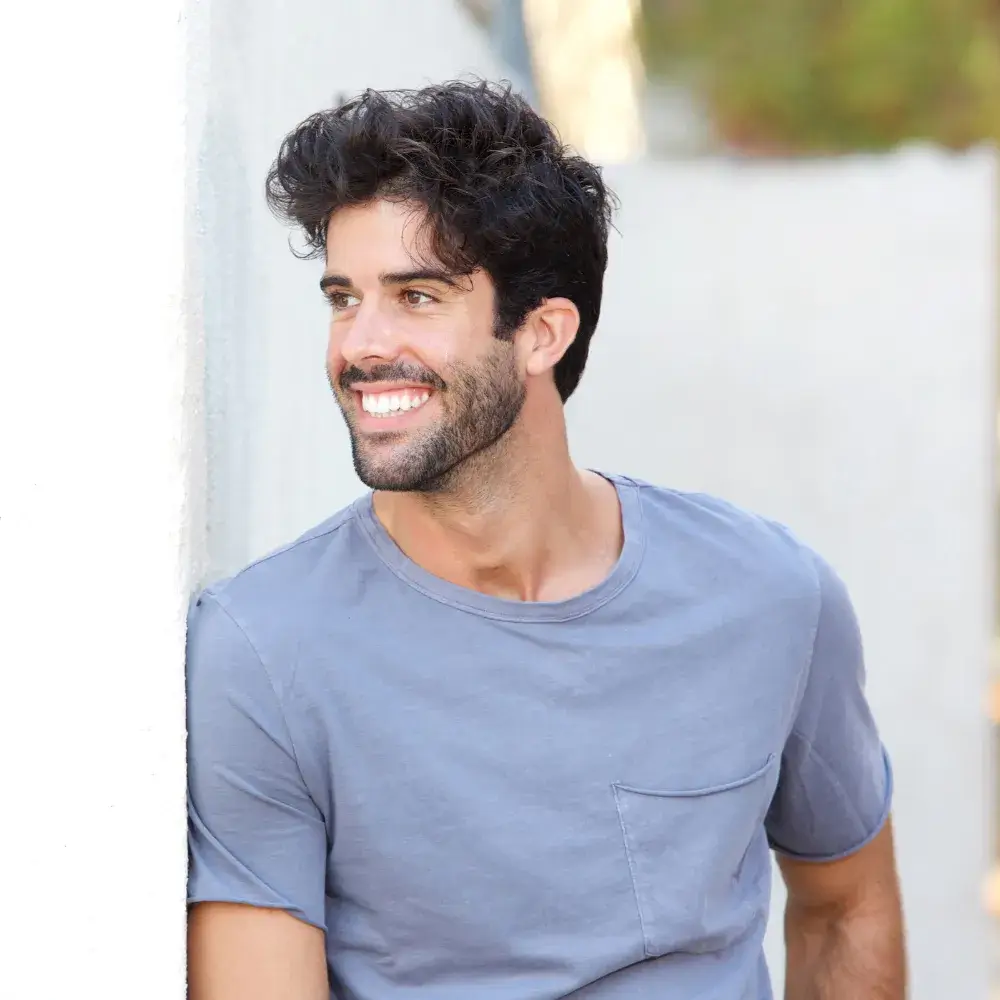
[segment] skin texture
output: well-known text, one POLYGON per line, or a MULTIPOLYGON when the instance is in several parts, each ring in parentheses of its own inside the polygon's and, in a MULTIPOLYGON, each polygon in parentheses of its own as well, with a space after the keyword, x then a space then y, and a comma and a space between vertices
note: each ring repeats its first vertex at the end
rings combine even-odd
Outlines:
POLYGON ((551 371, 576 334, 580 318, 572 301, 555 297, 542 303, 508 341, 494 337, 494 292, 485 272, 439 280, 386 281, 384 277, 436 267, 421 239, 420 214, 412 205, 380 201, 339 211, 329 225, 325 293, 332 300, 327 374, 350 430, 357 470, 375 490, 375 512, 401 549, 423 568, 453 583, 516 600, 555 600, 578 594, 607 576, 622 547, 620 513, 614 488, 602 478, 576 469, 570 459, 562 406, 551 371), (393 384, 394 369, 435 391, 419 411, 409 414, 403 430, 382 430, 385 424, 364 416, 357 389, 371 390, 393 384))
MULTIPOLYGON (((419 208, 385 200, 337 211, 329 224, 323 290, 331 305, 327 375, 351 434, 355 466, 363 480, 374 488, 374 512, 402 551, 427 571, 455 584, 511 600, 552 601, 569 598, 601 582, 612 569, 622 546, 621 514, 615 488, 601 477, 575 468, 569 453, 562 402, 553 380, 553 368, 576 336, 580 314, 568 298, 546 299, 507 340, 494 337, 494 290, 488 274, 446 275, 421 242, 419 208), (397 422, 385 422, 363 412, 361 392, 405 387, 430 391, 429 401, 397 422)), ((789 1000, 898 1000, 901 996, 901 934, 891 843, 886 834, 847 861, 826 865, 781 862, 789 890, 789 1000)), ((214 902, 195 906, 190 925, 191 1000, 329 1000, 322 932, 286 914, 214 902)))
POLYGON ((789 893, 784 923, 787 951, 785 1000, 846 1000, 863 997, 867 1000, 904 1000, 906 993, 906 968, 901 900, 895 867, 892 826, 889 822, 869 844, 845 860, 824 864, 798 862, 779 856, 779 865, 789 893))
POLYGON ((321 930, 307 924, 284 912, 234 904, 210 902, 196 905, 190 914, 188 932, 188 958, 189 1000, 329 1000, 324 934, 321 930))

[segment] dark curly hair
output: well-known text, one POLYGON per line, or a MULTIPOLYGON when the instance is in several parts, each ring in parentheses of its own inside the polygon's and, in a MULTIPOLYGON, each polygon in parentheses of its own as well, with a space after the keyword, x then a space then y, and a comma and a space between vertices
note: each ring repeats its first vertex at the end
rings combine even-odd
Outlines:
POLYGON ((300 226, 308 240, 304 258, 324 255, 328 222, 337 209, 383 197, 411 201, 425 208, 430 248, 444 266, 460 275, 482 268, 492 279, 496 298, 496 336, 508 340, 530 312, 548 297, 566 297, 575 303, 581 318, 576 339, 555 368, 555 384, 564 402, 578 385, 599 317, 607 258, 607 236, 615 201, 598 168, 563 145, 549 124, 505 83, 451 81, 417 90, 378 91, 370 89, 334 109, 311 115, 285 138, 265 182, 268 204, 277 215, 300 226))

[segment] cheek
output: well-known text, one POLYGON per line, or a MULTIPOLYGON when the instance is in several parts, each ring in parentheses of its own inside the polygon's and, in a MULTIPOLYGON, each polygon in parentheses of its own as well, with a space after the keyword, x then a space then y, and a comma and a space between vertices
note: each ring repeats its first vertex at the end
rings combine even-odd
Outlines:
POLYGON ((493 346, 493 325, 491 320, 466 309, 448 317, 448 321, 428 332, 421 346, 426 360, 432 368, 447 369, 457 365, 474 365, 490 352, 493 346))
POLYGON ((331 323, 328 329, 328 334, 326 350, 326 361, 328 371, 339 371, 346 367, 342 351, 343 339, 343 332, 336 323, 331 323))

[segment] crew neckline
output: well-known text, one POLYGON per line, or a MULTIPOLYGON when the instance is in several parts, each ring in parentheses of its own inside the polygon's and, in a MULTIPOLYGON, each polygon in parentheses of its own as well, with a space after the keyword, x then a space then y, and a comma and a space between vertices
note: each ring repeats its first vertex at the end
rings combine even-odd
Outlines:
POLYGON ((513 622, 555 622, 571 620, 595 611, 621 593, 637 575, 645 548, 645 536, 639 486, 627 477, 594 471, 615 486, 620 504, 623 534, 623 544, 618 559, 608 575, 596 585, 574 596, 558 601, 520 601, 494 596, 452 583, 429 572, 408 557, 395 543, 375 514, 371 490, 353 503, 357 523, 383 563, 402 581, 425 596, 446 605, 487 618, 513 622))

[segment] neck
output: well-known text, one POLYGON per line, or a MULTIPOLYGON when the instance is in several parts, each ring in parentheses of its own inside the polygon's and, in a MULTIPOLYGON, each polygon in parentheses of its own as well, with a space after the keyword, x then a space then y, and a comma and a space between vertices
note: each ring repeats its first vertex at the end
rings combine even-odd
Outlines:
POLYGON ((444 490, 432 493, 375 493, 375 512, 391 537, 408 557, 436 576, 471 589, 516 601, 561 600, 596 585, 612 567, 621 549, 620 513, 615 488, 601 477, 578 470, 571 460, 560 404, 558 413, 533 415, 527 402, 522 417, 498 445, 466 461, 444 490))

